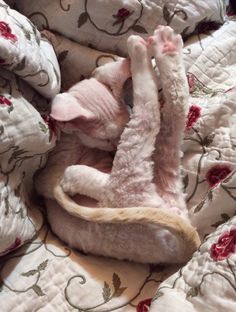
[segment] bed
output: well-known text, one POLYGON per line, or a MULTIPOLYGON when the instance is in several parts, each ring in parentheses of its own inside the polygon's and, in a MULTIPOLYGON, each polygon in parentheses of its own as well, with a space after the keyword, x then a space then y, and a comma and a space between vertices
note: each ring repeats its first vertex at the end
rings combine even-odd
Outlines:
POLYGON ((236 136, 236 16, 225 16, 226 3, 220 0, 198 1, 84 0, 36 1, 22 0, 1 2, 0 6, 0 179, 0 304, 2 312, 61 311, 81 311, 106 312, 110 311, 139 312, 151 311, 232 312, 236 310, 236 136), (196 227, 203 242, 187 264, 167 266, 140 264, 89 255, 71 249, 52 233, 42 202, 33 189, 33 174, 45 165, 48 152, 56 145, 57 135, 53 121, 49 118, 50 100, 61 90, 65 90, 74 83, 90 75, 94 68, 127 55, 126 46, 127 37, 132 33, 141 34, 145 39, 159 24, 169 25, 185 37, 184 59, 190 92, 190 117, 186 126, 182 160, 183 166, 183 181, 192 225, 196 227))

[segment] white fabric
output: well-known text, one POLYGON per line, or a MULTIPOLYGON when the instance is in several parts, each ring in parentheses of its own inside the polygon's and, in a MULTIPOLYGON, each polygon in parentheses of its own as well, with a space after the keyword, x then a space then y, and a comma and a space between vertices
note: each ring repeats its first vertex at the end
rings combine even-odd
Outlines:
MULTIPOLYGON (((171 274, 171 269, 164 271, 160 268, 83 255, 73 251, 70 255, 68 249, 50 233, 45 219, 38 215, 38 221, 34 224, 45 224, 41 230, 36 229, 37 237, 33 242, 1 260, 0 274, 3 280, 0 287, 0 305, 3 312, 34 311, 74 311, 78 309, 84 310, 92 308, 94 312, 110 310, 129 312, 135 311, 137 305, 140 300, 153 297, 155 289, 161 281, 171 274), (112 296, 116 288, 116 295, 112 296)), ((208 134, 207 151, 212 150, 203 160, 200 172, 200 180, 203 181, 211 167, 220 164, 230 166, 233 175, 235 168, 235 132, 235 113, 236 109, 235 102, 236 94, 234 89, 229 92, 224 92, 236 85, 235 65, 236 53, 235 55, 236 21, 226 23, 222 28, 200 43, 196 40, 186 47, 192 50, 185 50, 185 60, 187 71, 195 77, 191 103, 201 107, 201 115, 194 126, 203 140, 208 134), (218 152, 214 152, 214 147, 221 150, 221 158, 217 160, 218 152)), ((236 253, 230 255, 228 260, 214 261, 210 255, 210 247, 218 240, 220 235, 236 227, 236 220, 233 218, 208 237, 206 241, 194 255, 188 264, 168 279, 161 285, 150 310, 152 312, 167 312, 174 311, 199 312, 212 311, 216 312, 235 311, 235 277, 230 268, 235 272, 236 253), (198 290, 203 277, 202 287, 198 290)), ((190 216, 202 235, 213 232, 215 228, 235 214, 236 207, 234 199, 236 183, 234 174, 230 179, 223 181, 212 189, 211 196, 205 196, 211 189, 206 180, 198 184, 196 193, 189 202, 190 216), (196 207, 204 200, 204 204, 195 213, 196 207)), ((187 130, 185 137, 191 139, 186 141, 183 147, 185 153, 183 158, 184 168, 184 178, 188 173, 187 198, 192 194, 195 186, 199 161, 202 154, 202 146, 192 139, 200 139, 193 130, 187 130)), ((41 144, 46 149, 50 148, 52 142, 48 144, 48 135, 42 133, 37 144, 31 143, 35 148, 41 144)), ((216 5, 217 1, 198 1, 206 6, 216 5)), ((7 107, 2 108, 3 116, 7 116, 7 107)), ((30 129, 38 129, 35 124, 29 123, 30 129)), ((19 103, 18 112, 21 116, 19 103)), ((39 115, 37 121, 42 121, 39 115)), ((178 270, 175 266, 172 272, 178 270)), ((15 102, 14 109, 18 109, 15 102)), ((28 109, 28 104, 23 107, 28 109)), ((24 114, 24 118, 29 116, 24 114)))
POLYGON ((137 0, 88 0, 78 1, 74 0, 66 1, 59 1, 55 0, 51 1, 43 0, 39 1, 23 0, 12 1, 21 12, 30 18, 40 29, 44 28, 54 30, 65 36, 85 45, 90 44, 99 50, 106 51, 113 51, 120 55, 127 53, 126 42, 129 35, 133 33, 140 34, 145 37, 152 34, 155 28, 159 25, 169 25, 178 33, 183 33, 188 34, 194 31, 199 22, 206 21, 211 21, 222 22, 224 18, 224 6, 222 0, 190 0, 147 0, 143 1, 137 0), (114 17, 116 15, 125 16, 124 21, 120 18, 114 17), (118 13, 120 9, 125 9, 125 11, 118 13), (126 12, 129 11, 130 15, 126 12))
MULTIPOLYGON (((185 139, 188 138, 185 142, 183 148, 185 154, 183 159, 184 175, 188 174, 189 182, 186 190, 189 198, 193 192, 196 185, 197 170, 199 169, 199 182, 205 179, 208 171, 216 165, 226 165, 231 168, 232 178, 228 182, 221 184, 211 189, 207 182, 198 183, 195 194, 188 203, 192 224, 197 227, 202 237, 207 234, 211 233, 214 229, 214 224, 222 219, 222 213, 229 217, 235 213, 236 204, 235 192, 232 188, 236 183, 236 175, 234 174, 236 169, 236 153, 235 149, 236 143, 236 105, 235 107, 236 85, 236 21, 229 21, 221 29, 215 32, 214 36, 202 51, 197 59, 188 69, 188 73, 196 77, 195 87, 195 91, 191 94, 190 105, 198 105, 201 109, 201 117, 194 127, 198 131, 198 135, 191 130, 185 132, 185 139), (212 141, 209 145, 205 146, 206 152, 202 153, 202 145, 196 142, 200 135, 203 141, 207 136, 212 136, 212 141), (202 208, 198 213, 194 212, 196 208, 201 202, 205 202, 202 208), (225 186, 230 192, 225 191, 225 186), (203 155, 202 162, 199 161, 203 155)), ((196 49, 199 51, 198 44, 196 49)))
POLYGON ((0 57, 1 61, 0 82, 0 196, 0 255, 7 253, 18 247, 33 237, 42 224, 42 220, 37 210, 33 209, 34 205, 29 199, 33 186, 33 174, 45 163, 47 152, 55 145, 55 136, 44 121, 39 112, 46 116, 49 109, 49 102, 18 77, 22 77, 38 91, 45 96, 50 98, 60 90, 60 76, 58 63, 52 47, 49 43, 40 39, 40 34, 24 16, 10 9, 4 2, 0 0, 0 57))
MULTIPOLYGON (((236 287, 235 278, 236 259, 235 246, 235 237, 233 243, 234 249, 224 259, 217 261, 211 255, 211 249, 213 244, 218 242, 220 237, 236 229, 236 218, 229 218, 236 214, 236 178, 235 174, 236 168, 236 107, 235 103, 236 93, 236 62, 236 51, 235 47, 236 29, 236 21, 229 21, 210 38, 207 45, 201 53, 198 44, 191 46, 192 52, 197 47, 195 51, 200 56, 192 65, 190 61, 188 71, 199 79, 196 83, 196 88, 192 94, 191 103, 202 107, 201 116, 195 127, 202 139, 214 132, 215 136, 209 145, 205 147, 207 151, 199 168, 199 163, 202 153, 202 146, 196 141, 185 141, 184 148, 185 154, 183 160, 185 171, 189 178, 187 192, 189 197, 195 188, 198 169, 200 170, 199 181, 203 181, 209 169, 216 165, 221 164, 231 167, 231 175, 212 189, 206 181, 198 184, 195 194, 189 202, 190 218, 199 231, 202 237, 209 233, 210 235, 186 266, 161 284, 151 308, 149 312, 170 312, 175 307, 174 311, 200 312, 225 312, 232 312, 236 310, 235 291, 236 287), (222 224, 214 233, 215 227, 222 224), (232 91, 224 92, 233 87, 232 91)), ((200 138, 190 130, 185 136, 196 139, 200 138)))
POLYGON ((35 89, 44 96, 48 98, 54 97, 60 90, 60 72, 57 60, 51 45, 42 39, 41 38, 40 34, 34 25, 24 16, 6 6, 5 2, 1 0, 0 3, 0 21, 6 23, 10 29, 11 33, 15 36, 15 40, 10 40, 5 37, 2 32, 2 27, 1 25, 0 46, 0 58, 4 60, 4 67, 14 72, 19 76, 26 81, 35 89))
POLYGON ((150 312, 154 312, 158 311, 165 312, 173 311, 200 312, 233 312, 236 310, 235 291, 236 284, 235 279, 236 253, 231 254, 227 260, 215 261, 210 257, 210 251, 212 244, 216 243, 220 236, 225 233, 236 227, 236 218, 234 217, 231 221, 218 228, 213 234, 209 236, 186 266, 162 283, 158 290, 151 307, 150 312), (172 310, 174 306, 176 309, 172 310))
POLYGON ((20 245, 34 236, 42 223, 39 217, 39 212, 33 208, 33 204, 29 202, 29 196, 33 186, 32 181, 33 175, 37 169, 43 165, 46 159, 46 154, 55 145, 55 135, 50 139, 50 130, 38 112, 22 94, 27 92, 28 100, 33 99, 43 107, 48 105, 44 98, 36 97, 35 91, 16 80, 15 75, 5 71, 1 71, 0 76, 1 86, 4 82, 8 81, 11 91, 5 88, 0 87, 0 95, 5 97, 11 101, 11 105, 0 104, 0 120, 1 134, 0 157, 0 195, 1 199, 0 206, 0 254, 9 251, 8 249, 14 246, 14 241, 20 245))

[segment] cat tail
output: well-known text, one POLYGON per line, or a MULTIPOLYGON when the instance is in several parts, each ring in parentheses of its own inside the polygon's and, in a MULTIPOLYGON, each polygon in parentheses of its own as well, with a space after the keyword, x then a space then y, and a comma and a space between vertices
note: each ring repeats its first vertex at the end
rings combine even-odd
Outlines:
POLYGON ((179 240, 186 245, 186 250, 187 254, 193 253, 198 247, 200 243, 200 239, 196 230, 190 223, 177 215, 169 214, 158 208, 139 207, 119 208, 94 208, 82 206, 73 201, 74 200, 64 193, 62 188, 59 184, 54 187, 54 197, 60 206, 72 216, 91 222, 104 223, 126 223, 140 224, 150 226, 156 226, 159 228, 169 230, 179 240))

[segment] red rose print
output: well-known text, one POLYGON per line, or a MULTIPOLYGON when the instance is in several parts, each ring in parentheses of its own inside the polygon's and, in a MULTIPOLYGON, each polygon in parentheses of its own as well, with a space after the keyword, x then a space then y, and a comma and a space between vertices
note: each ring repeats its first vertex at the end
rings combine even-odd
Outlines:
POLYGON ((118 10, 117 15, 118 17, 123 18, 128 18, 126 17, 130 16, 130 11, 124 8, 122 8, 118 10))
POLYGON ((12 105, 12 102, 8 99, 5 97, 1 95, 0 96, 0 104, 10 106, 12 105))
POLYGON ((116 20, 113 24, 113 26, 117 24, 119 24, 123 22, 134 13, 132 12, 131 12, 125 8, 120 8, 122 9, 119 9, 117 13, 114 16, 113 14, 113 18, 117 19, 116 20))
POLYGON ((6 254, 10 252, 15 250, 15 249, 21 245, 21 239, 17 237, 14 242, 14 243, 10 245, 7 249, 4 250, 2 254, 6 254))
POLYGON ((151 304, 152 299, 150 298, 148 299, 146 299, 140 302, 139 303, 137 307, 137 312, 148 312, 149 310, 149 308, 151 304))
POLYGON ((187 118, 186 126, 186 130, 190 130, 192 127, 197 121, 201 115, 201 107, 194 105, 192 105, 189 110, 189 112, 187 118))
POLYGON ((216 186, 222 181, 232 172, 231 168, 227 165, 216 165, 210 169, 207 173, 206 175, 206 179, 211 188, 215 187, 216 186))
POLYGON ((17 37, 13 34, 12 35, 11 29, 7 23, 3 21, 0 21, 0 36, 1 36, 6 39, 9 40, 11 40, 13 42, 17 41, 17 37))
POLYGON ((51 130, 54 135, 57 135, 56 122, 48 115, 44 115, 46 116, 42 116, 43 119, 48 126, 50 130, 51 130))
POLYGON ((234 229, 233 229, 228 232, 223 233, 219 238, 218 241, 211 246, 210 253, 211 258, 215 261, 220 261, 229 258, 230 255, 236 251, 236 228, 234 229))

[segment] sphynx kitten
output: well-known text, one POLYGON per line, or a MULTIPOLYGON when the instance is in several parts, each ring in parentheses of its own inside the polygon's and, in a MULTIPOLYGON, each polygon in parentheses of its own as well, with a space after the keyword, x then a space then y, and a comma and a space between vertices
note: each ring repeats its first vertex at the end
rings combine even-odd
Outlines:
MULTIPOLYGON (((56 96, 52 104, 51 116, 57 120, 62 132, 61 138, 54 151, 50 154, 47 166, 36 179, 36 187, 39 193, 48 198, 47 204, 50 223, 54 231, 64 240, 74 247, 78 247, 97 254, 106 254, 106 249, 113 246, 96 246, 97 241, 92 238, 104 235, 102 228, 98 229, 99 225, 89 224, 83 225, 81 221, 73 224, 72 219, 68 219, 67 230, 62 230, 63 218, 67 217, 59 208, 58 213, 62 218, 56 218, 55 214, 58 206, 54 200, 51 184, 55 185, 55 180, 59 181, 65 193, 75 197, 81 205, 93 207, 97 206, 118 208, 127 207, 127 213, 131 214, 129 207, 136 207, 146 206, 161 209, 170 214, 177 214, 185 218, 187 213, 182 186, 180 172, 180 150, 188 107, 188 86, 181 55, 182 47, 182 40, 180 35, 175 35, 170 27, 159 26, 147 42, 138 36, 130 36, 127 43, 130 61, 127 59, 103 66, 95 71, 93 78, 78 83, 66 93, 56 96), (133 83, 133 111, 128 122, 128 113, 122 99, 122 87, 131 74, 133 83), (159 70, 165 102, 160 108, 156 75, 151 62, 153 55, 159 70), (114 159, 109 152, 117 148, 114 159), (78 229, 79 235, 75 235, 78 229)), ((94 208, 96 217, 102 219, 103 209, 94 208)), ((111 219, 115 217, 116 210, 118 219, 119 209, 115 209, 111 219)), ((105 220, 110 220, 108 215, 105 220)), ((137 208, 134 213, 139 212, 137 208)))
MULTIPOLYGON (((179 54, 182 44, 180 36, 175 36, 172 29, 168 27, 161 27, 155 32, 154 37, 150 37, 147 44, 141 37, 131 36, 128 41, 128 51, 130 56, 134 95, 133 94, 134 104, 133 113, 129 122, 122 133, 119 145, 112 167, 111 174, 101 172, 89 167, 81 165, 73 165, 66 169, 62 183, 63 189, 71 195, 78 193, 94 198, 102 203, 102 206, 115 207, 127 207, 144 205, 154 207, 161 207, 165 209, 180 209, 185 206, 182 195, 182 187, 179 173, 180 165, 180 149, 188 108, 187 103, 188 89, 181 59, 179 54), (166 101, 162 111, 162 119, 161 117, 155 73, 152 67, 151 60, 153 54, 155 58, 161 75, 164 95, 166 101), (176 71, 179 77, 177 81, 175 75, 176 71)), ((106 78, 109 83, 109 72, 101 75, 106 78)), ((105 79, 101 81, 106 83, 105 79)))

